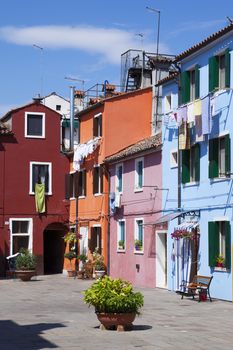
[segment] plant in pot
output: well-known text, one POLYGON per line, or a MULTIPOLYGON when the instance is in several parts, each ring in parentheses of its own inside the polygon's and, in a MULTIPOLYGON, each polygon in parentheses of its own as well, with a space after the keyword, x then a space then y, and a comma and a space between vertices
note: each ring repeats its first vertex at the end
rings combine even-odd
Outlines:
POLYGON ((77 273, 78 278, 84 278, 85 270, 85 264, 87 260, 87 256, 85 254, 81 254, 77 256, 77 258, 79 261, 79 269, 77 273))
POLYGON ((143 295, 139 292, 134 292, 131 283, 128 282, 121 279, 113 279, 108 276, 104 276, 103 278, 96 281, 91 287, 84 291, 84 302, 90 306, 94 306, 97 317, 101 324, 101 329, 116 327, 118 331, 124 330, 127 327, 131 327, 134 320, 140 309, 143 305, 143 295))
POLYGON ((224 255, 218 255, 216 259, 216 266, 219 267, 224 267, 225 260, 223 256, 224 255))
POLYGON ((99 249, 97 248, 95 248, 95 251, 93 253, 93 263, 94 271, 96 278, 101 278, 105 275, 106 271, 106 267, 104 263, 104 257, 99 253, 99 249))
POLYGON ((20 278, 23 281, 29 281, 36 274, 35 269, 36 271, 36 256, 27 249, 26 248, 22 248, 19 250, 19 254, 16 258, 15 264, 16 268, 16 277, 20 278))
POLYGON ((64 257, 70 261, 70 269, 67 270, 69 278, 70 277, 74 277, 76 273, 76 271, 74 267, 73 269, 72 261, 74 258, 75 260, 77 256, 75 252, 73 251, 68 251, 70 252, 66 252, 64 255, 64 257))
POLYGON ((124 240, 119 240, 118 243, 118 249, 120 250, 124 250, 125 248, 125 244, 124 240))
POLYGON ((135 250, 139 250, 138 251, 142 250, 142 241, 138 239, 135 239, 135 243, 134 241, 135 245, 135 250))

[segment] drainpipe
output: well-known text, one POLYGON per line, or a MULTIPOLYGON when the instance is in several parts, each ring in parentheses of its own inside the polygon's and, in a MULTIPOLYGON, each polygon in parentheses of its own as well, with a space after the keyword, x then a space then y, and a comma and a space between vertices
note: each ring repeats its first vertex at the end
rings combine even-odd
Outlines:
POLYGON ((70 86, 70 147, 70 151, 73 151, 74 145, 74 91, 75 87, 74 86, 70 86))

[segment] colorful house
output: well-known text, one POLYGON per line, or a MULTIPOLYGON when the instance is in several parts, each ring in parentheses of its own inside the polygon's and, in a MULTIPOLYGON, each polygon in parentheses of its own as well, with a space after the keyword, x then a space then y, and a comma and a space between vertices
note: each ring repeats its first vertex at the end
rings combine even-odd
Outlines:
POLYGON ((38 273, 59 273, 63 272, 64 252, 64 244, 63 237, 67 231, 69 215, 69 202, 65 201, 64 177, 69 168, 69 160, 60 150, 61 122, 61 115, 40 103, 38 99, 31 103, 15 109, 8 112, 2 119, 12 133, 1 138, 0 161, 0 229, 1 276, 5 273, 7 256, 16 254, 21 247, 28 248, 37 256, 38 264, 38 273))
POLYGON ((162 202, 161 133, 142 140, 105 159, 105 163, 108 164, 110 177, 110 230, 109 245, 110 267, 109 272, 112 277, 125 279, 137 286, 150 287, 158 286, 162 287, 166 287, 166 277, 162 270, 165 270, 165 255, 162 260, 160 255, 156 255, 156 245, 160 245, 156 239, 154 229, 154 222, 160 215, 162 202))
POLYGON ((135 143, 151 134, 152 96, 152 89, 149 87, 144 89, 122 94, 118 96, 108 98, 98 102, 82 111, 77 114, 80 124, 80 144, 75 150, 70 172, 67 176, 67 197, 70 201, 70 220, 74 225, 78 224, 78 230, 82 237, 80 244, 80 252, 88 254, 90 258, 96 247, 104 255, 107 266, 109 262, 108 256, 109 252, 108 246, 109 242, 109 173, 106 165, 103 160, 108 156, 115 153, 131 144, 135 143))
POLYGON ((228 300, 233 300, 232 291, 232 167, 232 115, 233 110, 232 95, 233 88, 232 59, 232 53, 233 23, 225 27, 191 48, 176 56, 175 62, 180 69, 180 75, 174 75, 159 82, 163 85, 163 104, 164 108, 163 129, 163 187, 168 187, 168 195, 163 195, 163 202, 164 216, 157 221, 158 225, 167 225, 168 239, 168 256, 173 256, 168 262, 169 279, 167 288, 179 291, 182 280, 191 280, 195 272, 201 275, 214 276, 211 285, 211 295, 216 298, 228 300), (180 81, 180 92, 177 88, 180 81))

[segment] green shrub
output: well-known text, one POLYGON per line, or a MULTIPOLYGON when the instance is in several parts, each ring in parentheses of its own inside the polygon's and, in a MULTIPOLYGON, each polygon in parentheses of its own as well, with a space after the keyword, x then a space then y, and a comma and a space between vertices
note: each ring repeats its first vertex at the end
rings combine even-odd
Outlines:
POLYGON ((96 312, 113 313, 125 313, 134 312, 139 314, 139 310, 143 305, 143 295, 139 292, 134 292, 131 283, 128 282, 121 279, 112 279, 108 276, 106 276, 93 283, 91 287, 84 291, 84 302, 90 306, 94 306, 96 312))
POLYGON ((36 267, 36 256, 29 251, 28 249, 22 248, 21 248, 19 252, 20 253, 16 258, 16 269, 19 270, 34 270, 36 267))

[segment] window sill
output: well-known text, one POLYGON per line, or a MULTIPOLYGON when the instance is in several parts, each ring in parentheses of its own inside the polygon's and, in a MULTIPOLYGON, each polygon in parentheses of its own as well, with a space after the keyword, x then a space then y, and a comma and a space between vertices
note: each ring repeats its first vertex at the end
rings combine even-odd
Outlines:
POLYGON ((45 139, 45 136, 39 136, 29 135, 25 135, 25 138, 38 139, 45 139))
POLYGON ((222 272, 226 272, 228 270, 224 267, 214 267, 214 271, 222 272))
POLYGON ((95 193, 94 196, 96 197, 104 195, 101 193, 95 193))
MULTIPOLYGON (((46 193, 45 192, 45 196, 50 196, 53 194, 50 192, 46 193)), ((30 192, 29 195, 35 196, 35 192, 30 192)))
POLYGON ((85 199, 87 197, 85 196, 78 196, 78 199, 85 199))
POLYGON ((195 181, 191 181, 193 182, 190 182, 183 184, 183 187, 187 187, 198 186, 199 184, 199 182, 195 181))
POLYGON ((139 251, 141 250, 134 250, 134 254, 139 255, 143 255, 144 253, 144 251, 143 250, 139 251))
POLYGON ((127 251, 124 249, 119 249, 118 247, 117 252, 118 253, 125 253, 127 251))
POLYGON ((136 188, 135 187, 134 192, 143 192, 143 188, 136 188))
POLYGON ((216 178, 210 179, 210 184, 215 183, 226 181, 230 181, 232 179, 229 177, 218 177, 220 178, 216 178))

